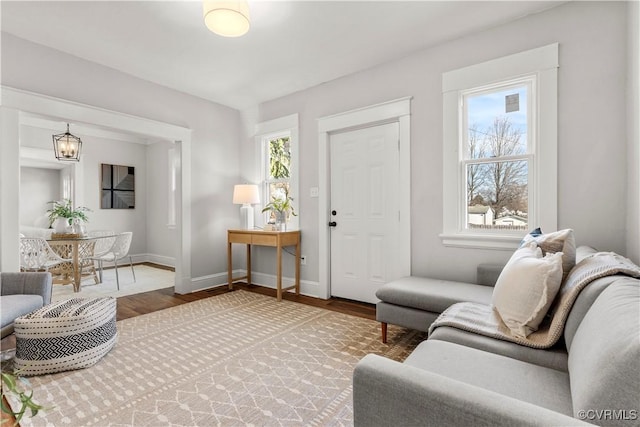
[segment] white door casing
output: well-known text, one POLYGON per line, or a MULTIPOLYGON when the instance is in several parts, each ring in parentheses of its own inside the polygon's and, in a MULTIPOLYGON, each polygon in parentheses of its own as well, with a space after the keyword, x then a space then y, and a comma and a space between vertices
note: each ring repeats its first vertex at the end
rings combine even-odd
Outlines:
POLYGON ((400 167, 399 176, 400 186, 397 190, 400 209, 399 216, 397 271, 397 276, 406 276, 411 274, 411 219, 410 214, 411 200, 410 123, 410 107, 411 97, 406 97, 324 117, 318 119, 319 173, 318 225, 319 229, 319 283, 318 296, 322 298, 329 298, 331 294, 331 232, 328 223, 331 219, 330 194, 330 134, 394 122, 398 122, 399 132, 399 161, 400 167))
POLYGON ((397 277, 400 212, 398 192, 399 184, 399 131, 397 122, 330 135, 331 183, 331 219, 336 225, 331 227, 331 295, 344 298, 372 303, 376 303, 375 291, 389 280, 397 277))

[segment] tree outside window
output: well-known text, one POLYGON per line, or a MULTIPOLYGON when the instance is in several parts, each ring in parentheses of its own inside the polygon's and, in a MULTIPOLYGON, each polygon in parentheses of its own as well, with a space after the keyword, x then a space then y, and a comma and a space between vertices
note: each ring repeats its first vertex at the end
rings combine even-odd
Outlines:
POLYGON ((516 230, 526 230, 528 225, 530 150, 528 104, 530 85, 526 83, 510 87, 502 87, 464 95, 465 118, 467 126, 465 151, 463 161, 466 186, 466 225, 467 229, 516 230))
MULTIPOLYGON (((265 145, 266 161, 265 169, 267 172, 265 182, 265 198, 267 204, 275 199, 280 200, 286 199, 289 195, 291 174, 291 151, 290 136, 282 136, 273 138, 264 138, 265 145)), ((275 223, 276 220, 274 212, 269 212, 267 218, 267 223, 275 223)))

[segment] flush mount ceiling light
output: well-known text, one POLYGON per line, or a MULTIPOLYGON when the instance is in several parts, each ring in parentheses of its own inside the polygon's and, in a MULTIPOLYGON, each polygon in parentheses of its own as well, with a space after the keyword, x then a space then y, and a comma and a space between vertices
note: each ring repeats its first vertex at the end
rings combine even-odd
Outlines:
POLYGON ((59 161, 79 161, 82 144, 82 142, 80 138, 69 133, 69 125, 67 122, 67 131, 63 134, 52 135, 54 148, 55 156, 59 161))
POLYGON ((238 37, 247 33, 250 27, 249 7, 246 0, 232 1, 203 0, 203 13, 205 24, 209 30, 219 35, 227 37, 238 37))

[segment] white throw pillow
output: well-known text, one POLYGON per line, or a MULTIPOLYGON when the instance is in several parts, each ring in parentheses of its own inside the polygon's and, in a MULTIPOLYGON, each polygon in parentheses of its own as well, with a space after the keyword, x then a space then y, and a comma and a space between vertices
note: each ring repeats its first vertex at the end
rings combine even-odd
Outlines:
POLYGON ((562 252, 548 253, 543 257, 542 251, 535 242, 530 241, 526 243, 514 253, 502 271, 496 283, 492 298, 492 304, 505 324, 516 337, 525 338, 539 327, 560 288, 562 277, 562 252))
POLYGON ((564 280, 576 263, 576 246, 574 234, 572 229, 565 229, 550 233, 544 233, 536 236, 528 234, 524 237, 523 242, 526 243, 532 241, 536 243, 542 250, 543 256, 549 253, 564 252, 562 265, 563 269, 563 275, 562 279, 564 280))

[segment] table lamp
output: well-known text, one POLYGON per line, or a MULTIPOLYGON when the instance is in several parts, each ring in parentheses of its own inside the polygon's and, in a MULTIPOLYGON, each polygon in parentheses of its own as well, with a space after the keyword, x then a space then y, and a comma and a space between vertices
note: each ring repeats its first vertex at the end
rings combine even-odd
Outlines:
POLYGON ((259 193, 257 185, 246 184, 234 185, 233 204, 241 204, 240 212, 241 216, 241 229, 253 230, 254 226, 254 214, 252 204, 256 204, 260 203, 259 193))

